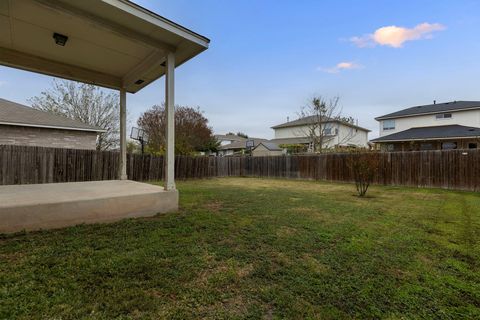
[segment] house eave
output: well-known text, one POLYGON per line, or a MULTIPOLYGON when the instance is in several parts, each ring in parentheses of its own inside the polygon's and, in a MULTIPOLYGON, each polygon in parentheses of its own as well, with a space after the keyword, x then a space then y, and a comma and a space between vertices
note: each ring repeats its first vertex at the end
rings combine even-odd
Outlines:
POLYGON ((104 129, 95 129, 79 128, 60 126, 41 125, 35 124, 22 123, 6 122, 1 122, 0 120, 0 125, 16 126, 25 127, 41 128, 46 129, 56 129, 60 130, 79 131, 90 132, 103 133, 108 131, 104 129))
POLYGON ((438 111, 432 112, 425 112, 407 115, 393 116, 388 116, 388 115, 377 117, 374 119, 377 121, 392 119, 405 118, 418 116, 425 115, 431 115, 445 113, 451 113, 464 111, 468 111, 480 109, 480 106, 476 107, 466 108, 459 109, 449 110, 438 111))

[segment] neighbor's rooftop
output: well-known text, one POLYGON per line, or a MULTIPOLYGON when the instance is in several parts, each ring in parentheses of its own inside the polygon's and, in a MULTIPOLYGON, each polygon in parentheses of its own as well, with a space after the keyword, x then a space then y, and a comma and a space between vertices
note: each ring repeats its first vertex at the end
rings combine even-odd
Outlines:
MULTIPOLYGON (((309 117, 298 118, 300 119, 290 121, 271 127, 273 129, 292 127, 306 125, 314 123, 316 120, 316 116, 307 116, 309 117)), ((333 122, 338 123, 361 130, 369 132, 372 130, 367 129, 351 123, 345 121, 337 120, 339 119, 328 118, 328 119, 323 122, 325 123, 329 123, 333 122)))
POLYGON ((53 113, 37 110, 30 107, 0 98, 0 125, 6 125, 30 127, 49 128, 54 129, 71 130, 84 131, 105 132, 106 130, 102 128, 86 124, 80 121, 73 120, 53 113))
POLYGON ((480 101, 454 101, 450 102, 442 103, 437 103, 426 105, 415 106, 398 111, 375 118, 376 120, 380 120, 396 118, 405 117, 428 114, 432 114, 449 111, 458 111, 476 109, 480 109, 480 101))
POLYGON ((393 142, 423 140, 429 140, 448 139, 459 138, 480 137, 480 128, 457 125, 447 125, 443 126, 421 127, 413 128, 371 140, 371 142, 393 142))

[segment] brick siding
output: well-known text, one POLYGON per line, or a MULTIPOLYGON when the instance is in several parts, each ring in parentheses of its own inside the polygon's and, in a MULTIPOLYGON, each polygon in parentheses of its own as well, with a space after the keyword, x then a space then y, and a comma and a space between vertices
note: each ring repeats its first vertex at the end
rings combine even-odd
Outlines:
POLYGON ((0 125, 0 145, 42 146, 43 147, 77 149, 89 149, 91 150, 96 148, 97 133, 95 132, 71 130, 65 130, 45 128, 25 127, 20 126, 0 125))

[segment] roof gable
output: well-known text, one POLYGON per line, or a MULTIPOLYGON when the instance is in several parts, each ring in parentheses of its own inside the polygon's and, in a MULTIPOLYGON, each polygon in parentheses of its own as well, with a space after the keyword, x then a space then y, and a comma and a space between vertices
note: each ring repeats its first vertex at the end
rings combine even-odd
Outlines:
POLYGON ((30 107, 0 98, 0 124, 7 125, 21 126, 36 127, 57 129, 72 130, 85 131, 104 132, 104 129, 86 124, 82 122, 51 113, 34 109, 30 107))

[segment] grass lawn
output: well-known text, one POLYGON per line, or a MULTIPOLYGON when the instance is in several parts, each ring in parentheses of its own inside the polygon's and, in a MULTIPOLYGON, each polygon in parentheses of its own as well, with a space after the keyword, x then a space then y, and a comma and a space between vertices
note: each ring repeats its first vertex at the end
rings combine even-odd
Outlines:
POLYGON ((395 318, 480 319, 480 194, 473 193, 386 187, 373 187, 365 199, 354 196, 354 185, 298 181, 232 178, 177 183, 181 193, 181 208, 179 212, 146 219, 128 220, 113 224, 79 226, 60 230, 0 236, 0 319, 80 319, 238 318, 321 318, 395 318))

